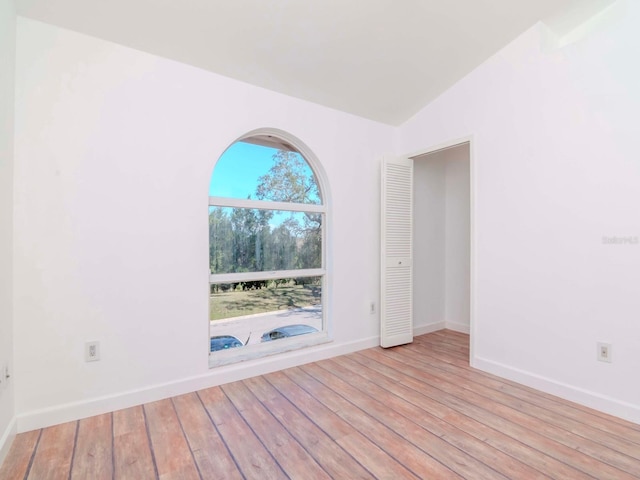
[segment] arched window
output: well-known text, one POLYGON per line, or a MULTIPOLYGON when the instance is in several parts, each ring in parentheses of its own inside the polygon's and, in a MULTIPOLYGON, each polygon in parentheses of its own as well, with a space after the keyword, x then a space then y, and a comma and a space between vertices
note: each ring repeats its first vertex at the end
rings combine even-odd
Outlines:
POLYGON ((210 365, 218 365, 311 345, 327 340, 325 315, 322 308, 327 279, 325 261, 326 235, 326 203, 321 182, 309 159, 312 153, 282 132, 263 131, 253 133, 233 143, 217 161, 210 181, 209 196, 210 305, 209 309, 210 365))

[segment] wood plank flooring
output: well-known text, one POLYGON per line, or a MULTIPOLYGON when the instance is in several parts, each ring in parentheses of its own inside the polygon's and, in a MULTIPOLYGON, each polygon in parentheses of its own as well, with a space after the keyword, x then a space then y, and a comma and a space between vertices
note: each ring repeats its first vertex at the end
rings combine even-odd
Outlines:
POLYGON ((0 480, 117 479, 368 479, 640 479, 640 426, 554 397, 468 367, 468 336, 447 330, 417 337, 413 344, 389 349, 375 348, 116 412, 18 435, 0 471, 0 480))

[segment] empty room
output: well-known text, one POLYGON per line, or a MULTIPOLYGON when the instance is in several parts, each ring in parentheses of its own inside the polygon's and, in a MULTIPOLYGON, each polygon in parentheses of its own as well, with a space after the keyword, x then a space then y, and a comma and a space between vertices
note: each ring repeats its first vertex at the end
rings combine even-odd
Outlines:
POLYGON ((640 134, 640 2, 629 0, 294 1, 0 0, 0 479, 420 478, 429 479, 640 479, 640 162, 636 144, 640 134))

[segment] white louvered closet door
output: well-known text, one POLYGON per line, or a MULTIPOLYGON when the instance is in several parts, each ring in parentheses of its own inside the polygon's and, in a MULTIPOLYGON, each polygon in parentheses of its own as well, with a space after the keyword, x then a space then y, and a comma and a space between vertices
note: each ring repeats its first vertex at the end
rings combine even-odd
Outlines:
POLYGON ((384 158, 382 168, 382 186, 381 279, 381 346, 385 348, 413 342, 413 307, 412 303, 413 289, 412 271, 413 207, 413 159, 384 158))

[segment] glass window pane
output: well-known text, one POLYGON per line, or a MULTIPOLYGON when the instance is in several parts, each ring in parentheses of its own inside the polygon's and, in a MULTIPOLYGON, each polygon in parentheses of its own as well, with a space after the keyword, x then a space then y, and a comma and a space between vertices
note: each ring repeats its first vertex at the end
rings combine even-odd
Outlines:
POLYGON ((245 282, 226 284, 210 284, 210 327, 211 351, 215 351, 268 342, 284 338, 322 331, 322 277, 302 277, 250 282, 245 282))
POLYGON ((286 150, 240 141, 230 146, 218 160, 211 178, 209 195, 222 197, 313 204, 322 204, 316 179, 307 161, 296 151, 286 150))
POLYGON ((225 207, 209 207, 210 263, 211 274, 321 268, 322 264, 322 214, 305 212, 278 211, 225 207))

